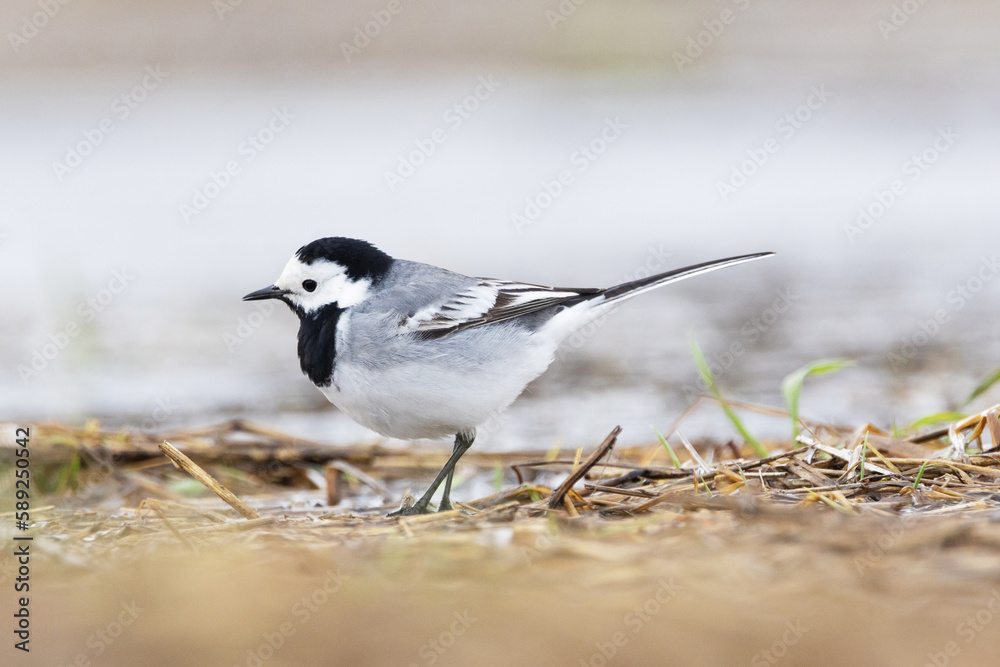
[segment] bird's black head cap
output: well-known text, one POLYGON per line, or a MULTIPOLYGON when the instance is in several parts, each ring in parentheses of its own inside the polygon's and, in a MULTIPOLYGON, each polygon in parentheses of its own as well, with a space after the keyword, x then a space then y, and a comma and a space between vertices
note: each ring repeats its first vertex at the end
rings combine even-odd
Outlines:
POLYGON ((371 279, 372 283, 377 283, 389 270, 393 262, 393 258, 366 241, 342 237, 326 237, 314 241, 298 249, 295 256, 309 266, 319 259, 338 263, 345 268, 346 274, 351 280, 371 279))

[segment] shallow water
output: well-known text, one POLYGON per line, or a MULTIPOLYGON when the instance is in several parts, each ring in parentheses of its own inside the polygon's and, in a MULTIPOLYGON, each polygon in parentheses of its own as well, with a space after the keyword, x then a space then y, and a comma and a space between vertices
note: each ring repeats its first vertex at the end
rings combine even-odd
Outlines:
MULTIPOLYGON (((113 71, 78 86, 70 75, 7 77, 2 89, 0 178, 12 192, 0 244, 0 279, 18 287, 4 295, 6 324, 0 331, 0 403, 9 419, 79 421, 93 415, 114 426, 153 430, 243 416, 334 444, 374 437, 331 408, 298 372, 294 351, 295 319, 282 308, 260 312, 239 297, 272 282, 295 247, 322 235, 366 237, 393 254, 475 274, 562 285, 604 286, 653 271, 745 252, 776 250, 778 257, 685 283, 626 304, 596 331, 571 340, 571 348, 481 440, 501 448, 595 445, 614 424, 624 425, 623 442, 641 442, 670 425, 698 389, 687 341, 693 331, 732 398, 778 404, 781 377, 806 362, 841 355, 859 360, 858 368, 808 383, 802 413, 836 422, 903 422, 953 406, 1000 360, 1000 317, 997 313, 995 156, 1000 134, 996 87, 975 88, 976 69, 965 83, 897 80, 892 88, 849 75, 793 69, 778 84, 735 67, 678 82, 663 74, 583 75, 472 67, 445 74, 383 73, 301 74, 289 79, 230 75, 220 96, 218 75, 172 70, 125 119, 114 114, 113 99, 141 79, 141 72, 113 71), (114 128, 69 174, 53 166, 97 128, 109 116, 114 128), (438 129, 447 137, 401 184, 385 177, 438 129), (475 92, 482 76, 495 88, 458 124, 448 110, 475 92), (724 200, 718 186, 735 168, 754 173, 724 200), (743 163, 761 157, 771 138, 778 147, 759 167, 743 163), (809 116, 789 136, 787 113, 809 116), (247 150, 247 136, 272 137, 272 142, 247 150), (858 226, 859 206, 882 216, 858 226), (196 214, 197 194, 217 195, 196 214), (533 202, 541 213, 525 226, 533 202), (222 174, 232 160, 239 173, 222 174)), ((709 408, 689 425, 690 435, 732 436, 728 426, 709 408)), ((766 436, 784 436, 786 423, 750 418, 751 428, 766 436)))

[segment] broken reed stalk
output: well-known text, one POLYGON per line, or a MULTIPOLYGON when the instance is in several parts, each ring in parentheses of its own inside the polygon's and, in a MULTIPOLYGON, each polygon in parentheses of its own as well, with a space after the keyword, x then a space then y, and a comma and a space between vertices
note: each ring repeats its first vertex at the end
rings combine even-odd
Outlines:
POLYGON ((166 455, 177 468, 182 470, 207 487, 238 512, 246 519, 260 519, 259 514, 253 509, 248 506, 195 463, 188 457, 176 448, 165 441, 158 447, 166 455))
MULTIPOLYGON (((904 505, 940 514, 946 501, 956 513, 1000 505, 1000 454, 991 454, 1000 438, 1000 409, 996 407, 960 421, 954 428, 961 429, 965 442, 980 436, 979 449, 986 451, 963 460, 942 459, 940 451, 903 440, 867 424, 857 429, 825 426, 831 437, 826 444, 810 431, 799 435, 796 449, 753 460, 741 459, 741 450, 734 448, 732 460, 714 462, 705 470, 650 467, 646 449, 627 449, 612 463, 608 458, 617 429, 590 455, 554 460, 524 461, 525 453, 504 454, 520 480, 524 469, 556 465, 574 467, 558 491, 528 483, 469 503, 482 518, 514 520, 517 508, 528 504, 528 517, 552 503, 553 509, 581 516, 621 517, 641 514, 659 505, 669 506, 671 512, 694 509, 719 509, 728 496, 780 505, 817 506, 843 511, 850 507, 875 514, 895 512, 904 505), (602 465, 602 478, 591 480, 579 496, 572 487, 596 471, 602 465), (863 460, 863 481, 857 478, 863 460)), ((73 457, 90 457, 132 470, 151 471, 161 482, 166 475, 162 456, 212 490, 244 516, 255 516, 250 509, 225 495, 229 492, 169 443, 164 446, 148 438, 47 425, 39 427, 48 459, 72 467, 73 457)), ((269 430, 248 448, 242 439, 227 440, 230 430, 220 427, 212 431, 178 433, 179 445, 205 463, 225 459, 259 466, 264 460, 297 470, 314 458, 297 456, 296 439, 269 430), (206 432, 213 439, 211 449, 205 447, 206 432)), ((344 472, 386 496, 385 481, 398 479, 410 470, 436 468, 438 453, 413 452, 398 454, 375 445, 335 449, 336 459, 327 471, 336 497, 344 472)), ((495 455, 481 455, 470 462, 482 471, 495 466, 495 455)), ((227 530, 246 530, 271 519, 253 519, 229 524, 227 530)), ((271 490, 269 478, 259 478, 262 492, 271 490)), ((355 486, 340 485, 339 492, 347 496, 355 486)), ((328 462, 331 457, 316 455, 315 462, 328 462)), ((323 480, 307 479, 311 485, 322 486, 323 480)), ((302 485, 307 477, 297 474, 295 481, 302 485)), ((434 521, 412 526, 438 526, 434 521)))
POLYGON ((574 484, 586 475, 614 446, 618 437, 622 430, 621 426, 616 426, 597 449, 575 470, 567 478, 553 493, 548 502, 548 509, 559 509, 563 504, 563 499, 574 484))

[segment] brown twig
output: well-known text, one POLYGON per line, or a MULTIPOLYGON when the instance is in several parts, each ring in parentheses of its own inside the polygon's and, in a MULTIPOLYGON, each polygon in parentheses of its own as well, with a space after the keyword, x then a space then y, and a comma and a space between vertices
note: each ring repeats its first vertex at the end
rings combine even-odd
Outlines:
POLYGON ((224 501, 241 514, 245 519, 260 519, 259 514, 253 509, 248 506, 195 463, 188 457, 176 448, 165 441, 158 446, 177 468, 186 472, 198 481, 210 489, 224 501))
MULTIPOLYGON (((601 485, 596 485, 588 484, 584 487, 589 490, 600 492, 634 497, 647 498, 655 497, 656 494, 640 489, 623 489, 601 485)), ((590 498, 591 502, 595 499, 590 498)))
POLYGON ((560 507, 567 492, 593 467, 613 448, 618 436, 622 430, 620 426, 616 426, 597 449, 573 472, 567 478, 553 493, 548 502, 549 509, 556 509, 560 507))

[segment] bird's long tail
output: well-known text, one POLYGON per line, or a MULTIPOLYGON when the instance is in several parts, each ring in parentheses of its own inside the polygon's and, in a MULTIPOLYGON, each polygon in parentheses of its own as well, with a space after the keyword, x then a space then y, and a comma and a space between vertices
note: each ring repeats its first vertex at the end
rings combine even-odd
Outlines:
POLYGON ((599 318, 613 308, 628 299, 661 286, 720 269, 752 261, 773 255, 771 251, 706 262, 635 280, 601 290, 577 290, 581 295, 564 303, 562 311, 554 316, 545 326, 555 340, 561 341, 588 323, 599 318))
POLYGON ((605 289, 599 293, 605 297, 601 306, 625 300, 659 287, 724 268, 752 261, 773 255, 773 252, 762 252, 706 262, 635 280, 605 289))

